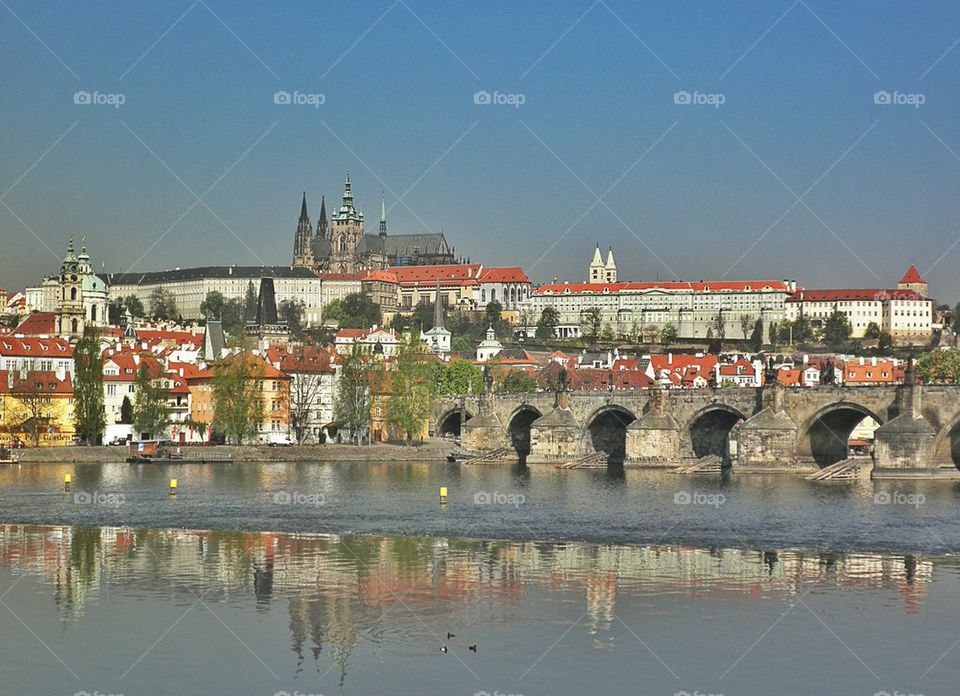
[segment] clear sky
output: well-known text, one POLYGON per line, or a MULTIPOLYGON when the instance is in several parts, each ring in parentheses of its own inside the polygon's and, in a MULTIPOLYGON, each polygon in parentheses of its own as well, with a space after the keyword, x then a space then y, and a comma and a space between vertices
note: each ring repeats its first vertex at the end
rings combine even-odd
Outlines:
POLYGON ((55 270, 70 234, 87 237, 92 258, 108 270, 152 270, 206 264, 289 263, 302 190, 315 224, 321 193, 337 204, 348 167, 369 229, 375 230, 381 192, 385 193, 392 234, 442 229, 459 253, 490 265, 522 264, 534 280, 582 280, 595 243, 614 248, 622 279, 793 278, 808 287, 892 287, 912 260, 927 277, 933 297, 951 304, 960 298, 960 118, 960 6, 954 1, 627 2, 620 0, 536 2, 420 0, 290 3, 217 0, 95 3, 0 0, 0 286, 16 290, 55 270), (277 91, 304 103, 274 103, 277 91))

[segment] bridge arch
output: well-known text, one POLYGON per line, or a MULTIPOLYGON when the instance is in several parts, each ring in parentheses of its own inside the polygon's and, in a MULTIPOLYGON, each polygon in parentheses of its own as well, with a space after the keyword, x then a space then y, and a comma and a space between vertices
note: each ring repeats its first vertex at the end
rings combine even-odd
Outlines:
POLYGON ((523 403, 512 411, 507 422, 507 433, 511 443, 521 461, 530 453, 531 445, 531 424, 543 415, 539 409, 529 403, 523 403))
POLYGON ((866 418, 871 418, 880 425, 886 420, 871 409, 854 401, 837 401, 818 409, 799 429, 796 451, 798 460, 811 459, 821 467, 828 466, 847 458, 849 451, 848 443, 853 430, 866 418))
POLYGON ((933 466, 946 466, 953 465, 960 469, 960 414, 957 414, 953 419, 945 424, 939 431, 934 439, 933 452, 933 466))
POLYGON ((440 436, 449 435, 460 436, 462 431, 463 424, 474 416, 467 410, 462 411, 459 407, 449 409, 443 413, 437 421, 437 426, 435 432, 440 436))
POLYGON ((736 424, 746 419, 745 414, 735 407, 720 403, 712 403, 698 410, 690 420, 687 427, 688 440, 695 456, 699 458, 711 455, 717 455, 725 461, 729 460, 729 443, 731 431, 736 424))
POLYGON ((594 411, 586 418, 583 436, 584 443, 591 445, 596 452, 607 452, 609 464, 622 464, 626 457, 626 429, 637 417, 626 407, 616 404, 605 404, 594 411))

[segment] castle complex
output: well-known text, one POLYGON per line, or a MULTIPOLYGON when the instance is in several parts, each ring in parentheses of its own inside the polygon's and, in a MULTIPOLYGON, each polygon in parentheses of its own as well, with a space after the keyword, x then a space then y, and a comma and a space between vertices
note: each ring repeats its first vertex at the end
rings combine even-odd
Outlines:
POLYGON ((367 270, 383 270, 391 266, 457 264, 452 247, 448 245, 443 233, 400 235, 388 235, 385 202, 382 198, 378 234, 366 234, 364 227, 364 214, 355 206, 349 171, 346 175, 341 205, 328 220, 323 196, 315 231, 309 218, 305 192, 303 195, 300 214, 294 240, 292 266, 318 272, 351 273, 367 270))

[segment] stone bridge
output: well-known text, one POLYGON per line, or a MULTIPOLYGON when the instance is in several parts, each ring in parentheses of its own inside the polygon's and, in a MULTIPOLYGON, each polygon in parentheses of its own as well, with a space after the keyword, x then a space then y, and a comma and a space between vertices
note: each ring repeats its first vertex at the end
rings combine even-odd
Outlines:
POLYGON ((682 461, 717 454, 737 469, 811 471, 847 458, 850 433, 867 416, 879 423, 874 440, 875 475, 905 475, 919 469, 951 476, 960 466, 960 386, 897 385, 860 387, 822 386, 811 388, 786 388, 778 384, 759 388, 732 388, 689 390, 642 390, 634 392, 545 392, 511 395, 491 394, 441 398, 434 404, 432 428, 436 434, 460 434, 464 449, 485 451, 508 446, 529 462, 560 462, 604 450, 613 464, 673 467, 682 461))

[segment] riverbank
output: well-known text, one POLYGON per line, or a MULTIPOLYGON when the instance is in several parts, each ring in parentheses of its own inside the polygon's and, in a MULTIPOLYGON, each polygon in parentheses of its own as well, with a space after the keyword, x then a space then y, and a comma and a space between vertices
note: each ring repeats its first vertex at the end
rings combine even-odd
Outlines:
MULTIPOLYGON (((347 461, 413 461, 430 463, 444 461, 447 453, 454 445, 439 438, 432 438, 424 442, 409 446, 400 444, 378 443, 360 446, 347 444, 297 445, 285 447, 272 447, 255 445, 235 446, 182 446, 185 456, 198 456, 209 455, 211 459, 232 457, 235 462, 312 462, 347 461)), ((29 448, 15 451, 21 464, 123 463, 129 455, 128 448, 120 446, 68 447, 29 448)))

